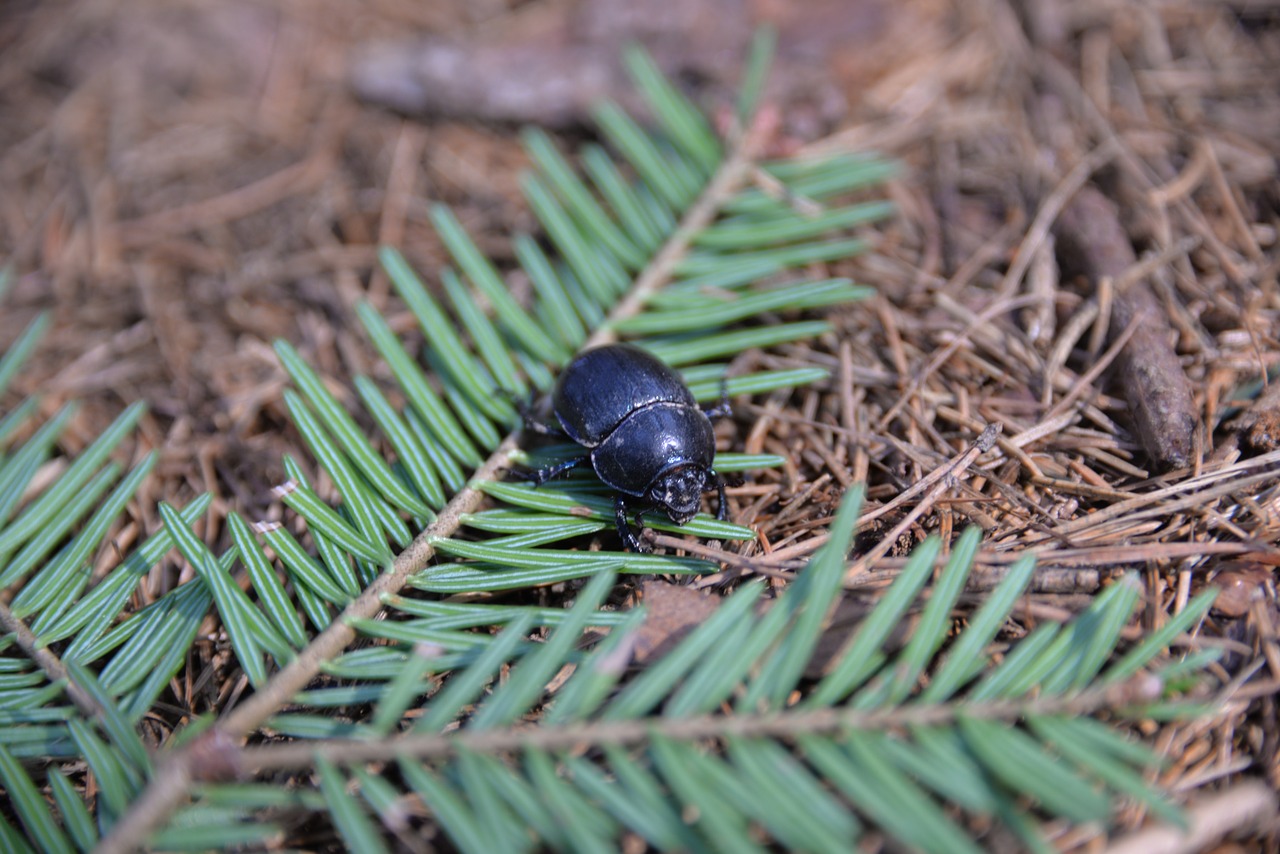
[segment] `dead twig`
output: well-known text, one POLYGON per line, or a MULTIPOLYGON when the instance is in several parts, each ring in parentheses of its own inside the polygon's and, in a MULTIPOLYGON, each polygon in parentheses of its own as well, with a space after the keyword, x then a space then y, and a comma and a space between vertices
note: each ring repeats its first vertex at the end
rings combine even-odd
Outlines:
POLYGON ((1188 826, 1186 830, 1163 823, 1142 830, 1116 841, 1106 849, 1106 854, 1190 854, 1207 849, 1230 835, 1260 830, 1273 825, 1277 819, 1277 795, 1265 783, 1250 780, 1238 784, 1225 791, 1205 798, 1192 805, 1187 812, 1188 826))
POLYGON ((991 449, 1002 429, 998 423, 987 427, 973 444, 961 455, 944 469, 930 475, 938 482, 925 496, 891 531, 887 532, 873 549, 853 564, 846 573, 846 579, 852 579, 866 572, 866 568, 877 559, 884 556, 895 544, 900 536, 908 530, 954 483, 982 454, 991 449))
MULTIPOLYGON (((1191 464, 1197 420, 1190 386, 1170 341, 1172 329, 1151 288, 1139 280, 1114 296, 1109 326, 1113 339, 1133 326, 1132 335, 1117 359, 1117 383, 1125 392, 1136 433, 1150 457, 1163 469, 1183 468, 1191 464)), ((1058 223, 1059 250, 1065 266, 1080 271, 1096 283, 1104 277, 1116 283, 1138 262, 1114 205, 1096 189, 1084 187, 1064 209, 1058 223)))
POLYGON ((91 694, 72 677, 58 656, 41 643, 25 622, 17 617, 6 603, 0 602, 0 629, 11 635, 24 654, 37 664, 52 683, 63 682, 67 696, 85 717, 102 718, 103 710, 91 694))

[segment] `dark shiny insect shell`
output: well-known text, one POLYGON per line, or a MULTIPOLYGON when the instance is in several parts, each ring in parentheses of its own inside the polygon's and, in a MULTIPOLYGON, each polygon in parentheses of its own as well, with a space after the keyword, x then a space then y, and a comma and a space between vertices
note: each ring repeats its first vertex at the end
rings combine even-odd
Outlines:
MULTIPOLYGON (((588 350, 573 360, 560 375, 553 396, 553 411, 565 436, 590 450, 588 454, 535 472, 533 480, 540 484, 589 459, 598 477, 618 493, 614 501, 619 532, 628 548, 640 550, 640 542, 627 526, 628 511, 637 508, 636 524, 641 526, 644 509, 661 508, 675 523, 683 525, 696 514, 701 494, 710 484, 719 490, 721 519, 726 511, 723 480, 714 470, 715 440, 708 413, 701 409, 677 373, 651 354, 631 344, 612 344, 588 350)), ((544 425, 529 424, 535 431, 552 434, 562 432, 544 425)))

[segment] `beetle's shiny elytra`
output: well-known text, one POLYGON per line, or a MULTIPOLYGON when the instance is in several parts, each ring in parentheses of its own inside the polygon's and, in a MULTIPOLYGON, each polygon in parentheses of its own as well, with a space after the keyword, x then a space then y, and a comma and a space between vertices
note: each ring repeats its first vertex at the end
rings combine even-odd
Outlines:
MULTIPOLYGON (((531 478, 539 485, 589 460, 599 479, 616 491, 615 514, 619 533, 627 549, 642 550, 642 544, 628 526, 628 513, 635 508, 635 524, 641 528, 644 510, 661 508, 675 524, 683 525, 696 514, 702 493, 712 484, 718 490, 720 519, 727 517, 724 481, 714 470, 715 440, 708 412, 703 412, 677 373, 654 356, 634 345, 614 344, 591 349, 577 356, 564 370, 556 384, 551 403, 560 429, 526 420, 526 427, 543 434, 562 434, 590 451, 585 455, 536 471, 531 478)), ((727 414, 722 408, 709 414, 727 414)))

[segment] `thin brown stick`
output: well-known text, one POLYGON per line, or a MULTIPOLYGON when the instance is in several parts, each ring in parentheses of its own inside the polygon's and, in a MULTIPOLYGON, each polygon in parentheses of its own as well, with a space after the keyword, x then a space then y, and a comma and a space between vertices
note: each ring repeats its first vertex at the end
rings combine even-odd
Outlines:
POLYGON ((1037 249, 1049 236, 1053 225, 1070 201, 1096 171, 1111 161, 1116 153, 1116 146, 1108 141, 1090 153, 1074 166, 1042 202, 1031 225, 1018 248, 1015 258, 996 293, 1000 297, 1012 296, 1034 259, 1037 249))
MULTIPOLYGON (((951 460, 935 469, 911 487, 886 504, 860 515, 857 529, 862 530, 871 522, 933 487, 920 504, 907 518, 913 520, 928 510, 937 499, 951 484, 955 477, 967 469, 978 456, 990 449, 991 444, 1000 433, 999 425, 989 425, 974 444, 951 460)), ((766 557, 758 559, 762 565, 772 567, 786 566, 792 561, 814 552, 830 539, 830 533, 823 533, 809 538, 800 543, 773 551, 766 557)), ((886 535, 885 540, 892 541, 891 535, 886 535)))
POLYGON ((897 542, 899 537, 906 531, 954 484, 955 480, 969 468, 975 460, 993 446, 1001 430, 1000 424, 993 424, 988 426, 973 444, 938 477, 936 484, 925 496, 893 529, 885 534, 873 549, 853 564, 846 573, 846 578, 854 578, 866 571, 866 567, 887 553, 897 542))
MULTIPOLYGON (((421 126, 407 121, 402 123, 394 145, 378 227, 377 241, 379 246, 402 246, 408 209, 415 189, 415 183, 426 136, 421 126)), ((380 265, 374 265, 367 291, 366 298, 379 305, 384 302, 389 280, 380 265)))
POLYGON ((1084 374, 1079 377, 1070 390, 1045 416, 1045 420, 1051 420, 1056 416, 1064 413, 1087 391, 1092 390, 1092 383, 1110 366, 1137 331, 1138 318, 1134 318, 1114 339, 1108 350, 1099 357, 1084 374))
POLYGON ((790 580, 794 577, 794 573, 765 563, 762 559, 729 552, 721 548, 716 548, 675 536, 659 534, 649 529, 644 538, 655 546, 675 550, 682 550, 688 554, 704 558, 733 568, 768 577, 790 580))
POLYGON ((348 765, 406 757, 421 759, 447 758, 465 751, 496 753, 532 749, 548 751, 571 750, 589 746, 647 743, 655 734, 686 742, 725 737, 792 737, 798 734, 833 733, 848 729, 876 730, 899 727, 940 725, 954 722, 960 716, 997 720, 1015 720, 1031 715, 1082 715, 1106 708, 1117 708, 1157 699, 1162 686, 1158 678, 1146 676, 1069 697, 1058 696, 1020 701, 901 706, 892 709, 867 711, 841 706, 778 713, 721 715, 650 720, 576 722, 569 725, 408 735, 387 741, 310 741, 241 749, 237 763, 244 772, 261 772, 310 767, 318 754, 336 763, 348 765))
POLYGON ((969 341, 976 331, 1002 314, 1035 304, 1037 297, 1024 295, 1020 297, 1002 298, 994 299, 963 331, 934 355, 921 371, 916 374, 898 399, 881 418, 874 429, 875 433, 883 433, 894 419, 920 390, 928 378, 950 359, 952 355, 969 341))
POLYGON ((36 663, 52 683, 63 682, 65 692, 81 713, 88 717, 97 718, 102 716, 103 710, 90 694, 72 678, 58 656, 41 643, 24 621, 17 617, 6 603, 0 602, 0 629, 7 633, 12 634, 16 643, 26 656, 36 663))
POLYGON ((1107 854, 1190 854, 1208 849, 1231 834, 1263 829, 1277 821, 1277 795, 1262 781, 1245 780, 1222 792, 1213 794, 1191 805, 1187 812, 1188 828, 1184 829, 1163 823, 1144 829, 1118 840, 1105 849, 1107 854))
POLYGON ((194 229, 203 228, 246 216, 274 204, 283 198, 311 190, 330 174, 332 158, 328 152, 319 152, 250 184, 216 197, 192 203, 178 208, 156 212, 118 226, 120 243, 125 248, 147 245, 159 236, 178 234, 194 229))
POLYGON ((1274 478, 1276 465, 1280 463, 1280 450, 1243 460, 1215 469, 1207 469, 1201 474, 1149 493, 1138 495, 1130 499, 1062 524, 1056 529, 1059 534, 1070 535, 1089 529, 1095 529, 1103 523, 1123 518, 1132 513, 1143 512, 1163 515, 1172 511, 1174 505, 1166 504, 1153 511, 1145 510, 1168 500, 1184 499, 1178 502, 1178 507, 1189 507, 1203 501, 1203 497, 1185 499, 1190 493, 1229 481, 1225 485, 1226 491, 1265 482, 1274 478), (1245 472, 1258 472, 1250 476, 1245 472))
POLYGON ((932 471, 918 482, 885 504, 860 516, 859 523, 866 523, 885 515, 946 478, 956 476, 969 466, 975 458, 989 449, 1002 431, 999 425, 987 425, 974 444, 946 464, 932 471))

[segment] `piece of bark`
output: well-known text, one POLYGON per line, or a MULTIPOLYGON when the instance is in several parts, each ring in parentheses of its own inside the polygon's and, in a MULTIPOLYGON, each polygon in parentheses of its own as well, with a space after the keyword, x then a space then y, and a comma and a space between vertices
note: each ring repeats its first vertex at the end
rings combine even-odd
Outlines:
MULTIPOLYGON (((1192 462, 1197 421, 1190 386, 1172 345, 1172 327, 1148 283, 1139 279, 1121 290, 1113 300, 1108 332, 1112 340, 1125 333, 1132 323, 1137 326, 1116 362, 1117 385, 1127 400, 1136 435, 1152 460, 1161 469, 1183 468, 1192 462)), ((1061 213, 1056 229, 1060 262, 1066 270, 1086 276, 1095 284, 1105 276, 1117 282, 1136 262, 1136 257, 1117 212, 1117 207, 1096 189, 1085 186, 1061 213)))
POLYGON ((720 598, 686 585, 680 585, 658 580, 647 580, 641 586, 641 602, 646 609, 646 615, 640 629, 634 650, 635 660, 641 663, 658 658, 673 649, 695 628, 707 620, 723 604, 720 598))
POLYGON ((1253 561, 1235 560, 1219 563, 1210 581, 1211 586, 1218 588, 1219 593, 1212 607, 1214 613, 1222 617, 1237 618, 1246 615, 1256 602, 1266 600, 1267 585, 1273 582, 1273 575, 1270 568, 1253 561))
POLYGON ((1214 848, 1216 844, 1235 835, 1246 836, 1259 831, 1263 839, 1275 837, 1268 835, 1274 832, 1279 810, 1276 793, 1264 781, 1246 779, 1220 791, 1210 792, 1200 791, 1185 811, 1185 827, 1163 822, 1155 823, 1114 840, 1103 850, 1103 854, 1191 854, 1195 852, 1232 850, 1228 848, 1214 848))
MULTIPOLYGON (((656 661, 679 645, 692 631, 705 622, 724 604, 722 598, 688 586, 656 580, 643 582, 641 589, 641 601, 647 612, 634 647, 634 660, 640 664, 656 661)), ((809 678, 819 678, 836 661, 856 636, 856 629, 874 608, 878 600, 846 598, 838 605, 821 634, 805 673, 809 678)), ((887 654, 900 650, 911 636, 917 618, 913 610, 893 630, 882 648, 887 654)), ((776 604, 776 600, 766 599, 757 603, 754 610, 758 619, 762 619, 776 604)))
POLYGON ((354 59, 349 81, 358 97, 409 114, 530 123, 562 128, 580 121, 594 102, 609 96, 623 85, 623 69, 599 50, 542 42, 519 44, 470 44, 426 39, 400 42, 382 42, 365 48, 354 59))
POLYGON ((1280 383, 1272 382, 1247 406, 1246 410, 1227 425, 1233 429, 1233 436, 1250 454, 1260 454, 1280 449, 1280 383))
POLYGON ((591 107, 604 97, 619 101, 632 113, 643 107, 619 57, 625 45, 641 43, 670 80, 706 87, 728 104, 739 82, 753 32, 758 23, 771 22, 778 32, 775 66, 769 82, 769 97, 788 105, 788 121, 818 133, 830 127, 847 109, 847 57, 867 53, 884 33, 893 7, 881 0, 812 0, 803 4, 785 4, 770 0, 693 0, 674 4, 664 0, 580 0, 548 5, 537 15, 513 16, 510 23, 465 39, 434 38, 376 42, 359 47, 349 65, 348 79, 357 96, 408 114, 525 123, 564 128, 589 122, 591 107))

